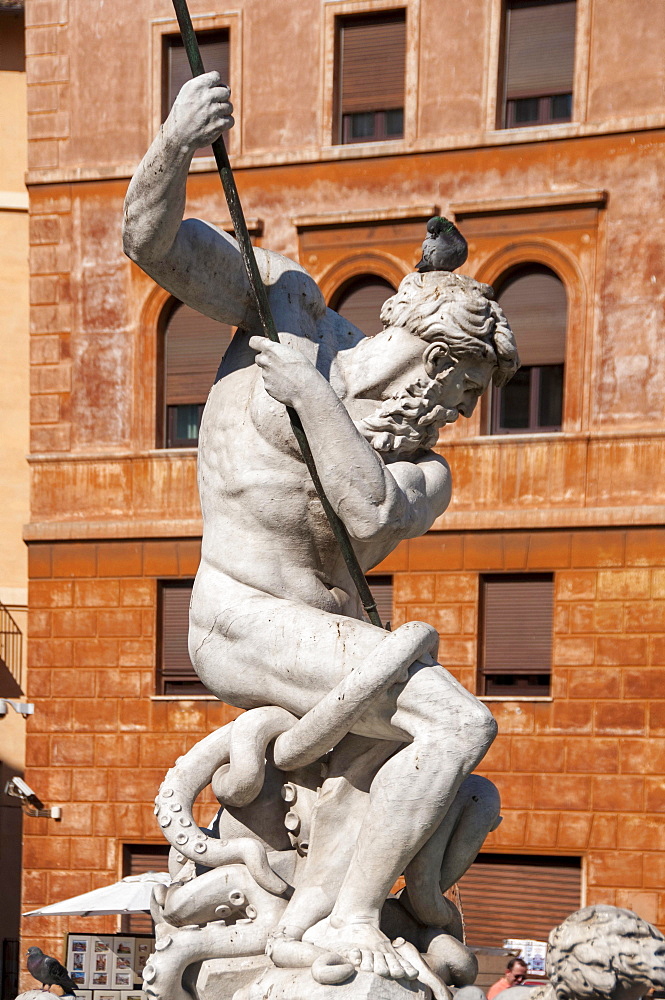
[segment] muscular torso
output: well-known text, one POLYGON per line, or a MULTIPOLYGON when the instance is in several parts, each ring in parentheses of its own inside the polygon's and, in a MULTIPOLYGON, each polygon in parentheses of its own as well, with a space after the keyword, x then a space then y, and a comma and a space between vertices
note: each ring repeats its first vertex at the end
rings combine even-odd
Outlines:
POLYGON ((345 611, 347 582, 343 564, 313 485, 297 449, 284 407, 266 395, 257 368, 251 367, 229 373, 212 388, 202 423, 199 450, 199 484, 204 524, 202 563, 214 570, 248 586, 278 596, 291 598, 332 611, 345 611))
MULTIPOLYGON (((201 564, 193 597, 191 621, 196 631, 208 629, 225 593, 230 602, 254 592, 292 600, 330 612, 360 618, 360 602, 297 446, 284 405, 269 397, 247 341, 259 329, 238 331, 226 355, 217 381, 212 388, 203 415, 199 443, 199 488, 204 525, 201 564)), ((356 344, 363 334, 332 311, 325 309, 312 279, 286 259, 269 255, 273 273, 268 284, 270 303, 281 339, 303 351, 343 397, 344 387, 334 361, 339 352, 356 344)), ((354 541, 354 547, 365 572, 387 555, 402 540, 398 533, 390 539, 354 541)), ((354 420, 364 416, 356 401, 346 404, 354 420)))

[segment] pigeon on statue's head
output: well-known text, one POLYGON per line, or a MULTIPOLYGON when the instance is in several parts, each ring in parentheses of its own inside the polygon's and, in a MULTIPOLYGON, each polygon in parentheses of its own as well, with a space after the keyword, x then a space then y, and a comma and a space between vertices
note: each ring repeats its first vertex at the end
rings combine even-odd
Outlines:
POLYGON ((466 239, 453 223, 444 217, 436 216, 430 219, 427 224, 427 236, 422 245, 422 257, 415 269, 422 273, 430 271, 454 271, 465 263, 468 256, 468 247, 466 239))
POLYGON ((60 986, 63 991, 63 995, 73 995, 77 987, 64 966, 55 958, 44 954, 39 947, 33 946, 27 950, 27 968, 31 975, 42 984, 42 991, 46 988, 50 991, 53 985, 60 986))

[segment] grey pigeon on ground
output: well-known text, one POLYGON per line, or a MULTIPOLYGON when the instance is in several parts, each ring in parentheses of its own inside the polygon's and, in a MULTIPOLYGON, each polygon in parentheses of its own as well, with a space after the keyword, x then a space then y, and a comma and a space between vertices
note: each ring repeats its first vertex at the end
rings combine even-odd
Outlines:
POLYGON ((27 968, 31 975, 42 984, 42 989, 47 987, 49 992, 53 985, 60 986, 65 994, 73 994, 77 987, 64 966, 55 958, 44 954, 39 947, 33 946, 28 949, 27 968))
POLYGON ((468 247, 466 239, 453 223, 444 217, 436 216, 430 219, 427 224, 427 236, 422 245, 422 256, 416 268, 419 272, 438 271, 453 271, 464 264, 468 256, 468 247))

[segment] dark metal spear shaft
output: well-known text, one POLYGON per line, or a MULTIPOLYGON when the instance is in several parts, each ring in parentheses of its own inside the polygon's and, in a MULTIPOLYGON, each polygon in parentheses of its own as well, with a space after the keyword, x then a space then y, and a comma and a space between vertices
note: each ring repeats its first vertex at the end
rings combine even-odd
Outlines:
MULTIPOLYGON (((259 272, 224 141, 221 137, 211 144, 224 190, 237 241, 239 245, 254 301, 264 334, 270 341, 279 342, 278 336, 265 288, 259 272)), ((329 503, 317 472, 314 459, 298 413, 291 407, 286 408, 298 445, 348 569, 371 623, 381 628, 382 624, 372 595, 353 548, 344 524, 329 503)), ((193 76, 203 75, 205 71, 198 44, 189 13, 186 0, 173 0, 183 42, 193 76)))

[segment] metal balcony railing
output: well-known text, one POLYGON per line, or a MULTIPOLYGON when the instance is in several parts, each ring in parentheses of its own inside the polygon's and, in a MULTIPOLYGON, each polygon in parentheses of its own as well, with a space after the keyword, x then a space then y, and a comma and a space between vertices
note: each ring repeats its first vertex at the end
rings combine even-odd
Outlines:
POLYGON ((5 606, 0 601, 0 660, 6 667, 19 687, 22 688, 22 644, 23 638, 21 630, 5 606))

